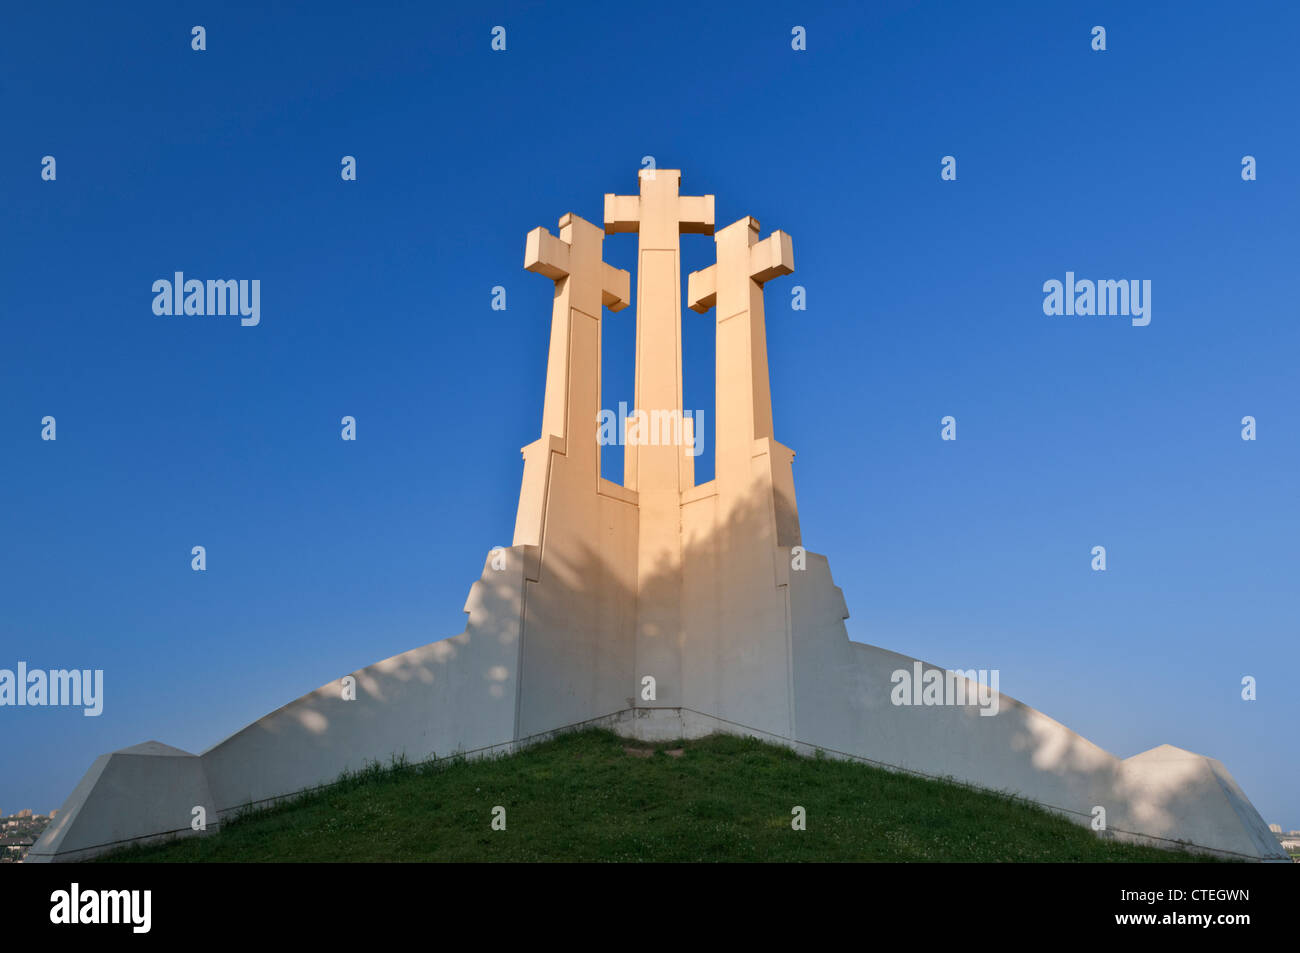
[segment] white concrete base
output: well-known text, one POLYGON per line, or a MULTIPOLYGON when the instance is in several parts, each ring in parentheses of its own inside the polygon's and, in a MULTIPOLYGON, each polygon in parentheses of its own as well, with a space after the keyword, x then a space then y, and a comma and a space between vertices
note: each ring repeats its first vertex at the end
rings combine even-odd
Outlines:
POLYGON ((1021 796, 1087 827, 1095 805, 1106 807, 1108 836, 1166 847, 1183 847, 1240 859, 1290 861, 1246 797, 1220 762, 1166 745, 1121 761, 1046 716, 1002 694, 994 718, 962 707, 898 707, 889 703, 890 672, 910 668, 916 660, 839 636, 835 653, 814 652, 807 632, 797 657, 816 664, 807 675, 808 692, 796 692, 796 736, 772 732, 685 707, 632 707, 517 736, 513 689, 519 646, 510 625, 486 625, 484 598, 506 617, 520 612, 517 593, 526 561, 520 547, 510 551, 512 571, 476 584, 467 632, 378 663, 357 673, 357 701, 343 701, 334 682, 276 711, 198 756, 152 742, 99 757, 29 854, 29 862, 78 861, 125 845, 189 834, 193 806, 206 807, 209 831, 245 807, 263 805, 336 780, 340 772, 398 756, 416 759, 504 754, 576 727, 602 726, 639 741, 663 742, 729 732, 787 745, 804 755, 823 754, 1021 796))
POLYGON ((77 860, 136 842, 189 833, 192 806, 205 805, 211 832, 222 818, 337 780, 341 773, 402 757, 415 761, 459 753, 480 754, 512 751, 516 735, 517 683, 525 570, 530 560, 536 565, 536 548, 521 545, 502 552, 503 569, 493 569, 491 557, 465 603, 469 621, 465 632, 382 661, 355 673, 355 700, 345 700, 342 679, 332 682, 267 715, 198 756, 154 742, 99 757, 28 854, 29 862, 77 860))
POLYGON ((216 831, 220 823, 200 758, 153 740, 98 757, 27 855, 26 863, 82 861, 114 847, 193 835, 194 807, 201 807, 208 831, 216 831))

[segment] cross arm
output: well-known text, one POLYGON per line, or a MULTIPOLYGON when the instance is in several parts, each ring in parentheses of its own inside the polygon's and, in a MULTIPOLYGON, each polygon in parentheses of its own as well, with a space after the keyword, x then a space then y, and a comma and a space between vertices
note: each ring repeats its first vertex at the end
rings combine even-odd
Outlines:
MULTIPOLYGON (((572 261, 574 246, 550 234, 544 227, 537 227, 527 234, 524 266, 526 270, 544 275, 557 282, 570 275, 575 265, 572 261)), ((625 270, 616 268, 599 259, 596 263, 600 275, 602 304, 610 310, 616 312, 626 307, 630 301, 630 274, 625 270)))
POLYGON ((570 245, 551 235, 545 227, 538 227, 527 233, 524 269, 540 274, 557 281, 569 275, 570 245))
POLYGON ((630 275, 628 271, 616 268, 605 262, 601 262, 603 274, 602 287, 602 297, 604 306, 614 313, 627 307, 630 301, 630 275))
POLYGON ((687 302, 690 309, 702 314, 706 312, 716 304, 716 265, 709 265, 704 269, 690 273, 688 277, 687 302))
MULTIPOLYGON (((677 196, 677 213, 679 232, 687 234, 713 234, 715 222, 714 212, 715 195, 677 196)), ((607 234, 639 232, 640 226, 640 196, 626 196, 606 193, 605 197, 604 216, 604 227, 607 234)))
POLYGON ((750 247, 750 277, 762 285, 773 278, 793 273, 794 268, 792 241, 787 233, 777 230, 763 240, 750 247))
POLYGON ((714 215, 715 195, 705 195, 703 196, 679 196, 679 224, 681 233, 713 235, 715 220, 714 215))
POLYGON ((604 197, 604 229, 607 234, 624 233, 636 233, 639 229, 639 196, 624 196, 607 193, 604 197))
MULTIPOLYGON (((761 285, 774 278, 793 273, 792 238, 787 234, 777 229, 767 238, 748 245, 747 276, 761 285)), ((687 294, 688 307, 698 313, 704 313, 716 305, 718 276, 717 263, 688 275, 687 294)), ((746 222, 750 238, 758 232, 758 221, 751 219, 743 219, 719 233, 719 242, 726 236, 739 240, 731 230, 746 222)))

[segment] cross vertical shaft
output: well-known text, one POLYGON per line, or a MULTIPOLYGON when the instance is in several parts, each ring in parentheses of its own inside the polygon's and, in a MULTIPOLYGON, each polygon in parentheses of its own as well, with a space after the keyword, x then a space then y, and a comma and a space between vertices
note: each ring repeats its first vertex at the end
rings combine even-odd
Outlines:
POLYGON ((540 545, 552 440, 556 440, 574 471, 581 474, 594 490, 599 477, 599 449, 597 443, 597 420, 600 409, 600 324, 603 306, 617 312, 629 303, 630 275, 602 261, 604 234, 599 227, 570 212, 560 219, 559 238, 540 227, 531 231, 526 239, 525 268, 555 282, 541 439, 525 448, 525 475, 514 542, 540 545))
POLYGON ((657 684, 655 701, 637 698, 638 705, 656 708, 681 704, 682 648, 681 597, 682 576, 681 491, 694 485, 693 459, 684 444, 681 327, 680 236, 682 232, 713 234, 713 196, 681 196, 679 170, 641 170, 639 196, 605 195, 605 232, 638 232, 635 410, 643 413, 637 441, 626 443, 624 485, 638 493, 640 515, 637 557, 638 589, 636 650, 637 679, 653 675, 657 684), (677 441, 663 441, 665 420, 676 426, 677 441))
POLYGON ((716 309, 716 472, 719 478, 748 480, 755 439, 774 438, 766 338, 763 286, 767 280, 793 272, 792 242, 789 236, 779 230, 760 242, 758 220, 748 216, 716 232, 717 263, 688 276, 688 302, 691 309, 701 313, 716 309))

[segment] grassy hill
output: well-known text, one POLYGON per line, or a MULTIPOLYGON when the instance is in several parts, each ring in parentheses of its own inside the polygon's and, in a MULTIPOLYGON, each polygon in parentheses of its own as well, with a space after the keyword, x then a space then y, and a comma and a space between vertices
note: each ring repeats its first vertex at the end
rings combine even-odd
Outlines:
POLYGON ((243 815, 216 834, 116 852, 104 860, 141 862, 380 861, 1154 861, 1205 860, 1197 855, 1115 843, 1034 806, 998 795, 828 758, 805 758, 778 746, 726 735, 656 747, 623 739, 608 731, 590 730, 563 736, 504 758, 371 768, 279 806, 243 815), (493 807, 506 808, 506 831, 491 830, 493 807), (792 807, 806 808, 806 831, 792 830, 792 807))

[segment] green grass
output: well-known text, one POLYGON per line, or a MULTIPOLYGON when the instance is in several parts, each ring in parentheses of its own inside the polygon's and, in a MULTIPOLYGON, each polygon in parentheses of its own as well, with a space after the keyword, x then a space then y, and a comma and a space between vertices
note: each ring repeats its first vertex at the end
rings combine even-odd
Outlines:
POLYGON ((1160 862, 1207 859, 1198 855, 1118 843, 1032 805, 995 794, 829 758, 808 758, 756 740, 721 735, 673 745, 645 745, 597 729, 565 735, 508 757, 370 768, 322 789, 229 822, 219 833, 115 852, 104 860, 141 862, 576 861, 934 861, 1160 862), (807 809, 807 830, 793 831, 791 810, 796 804, 807 809), (506 807, 507 830, 491 830, 492 808, 506 807), (654 748, 650 758, 628 755, 626 748, 654 748), (664 753, 675 746, 685 748, 680 758, 664 753))

